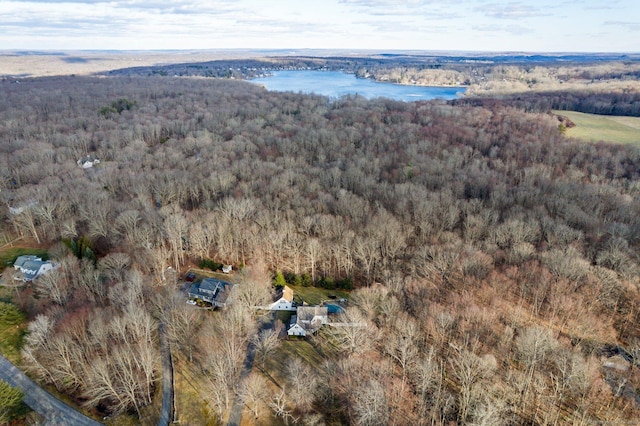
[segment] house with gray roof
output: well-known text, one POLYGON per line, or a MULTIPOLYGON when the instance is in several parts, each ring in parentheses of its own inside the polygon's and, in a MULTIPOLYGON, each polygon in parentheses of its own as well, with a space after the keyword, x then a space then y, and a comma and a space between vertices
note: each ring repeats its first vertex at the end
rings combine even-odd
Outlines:
POLYGON ((25 255, 23 256, 19 256, 14 263, 14 269, 18 270, 22 273, 24 282, 32 281, 38 277, 56 268, 57 265, 50 261, 44 261, 39 257, 32 255, 25 255))
POLYGON ((13 265, 15 270, 21 269, 24 264, 29 261, 41 261, 43 260, 39 257, 34 255, 20 255, 22 256, 18 256, 13 265))
POLYGON ((213 278, 204 278, 201 282, 193 283, 189 289, 188 294, 191 299, 201 300, 210 303, 216 307, 225 307, 233 284, 213 278))
POLYGON ((299 306, 297 309, 297 315, 292 316, 292 320, 291 325, 287 332, 288 335, 303 336, 314 333, 322 327, 322 325, 328 324, 328 308, 325 306, 299 306))

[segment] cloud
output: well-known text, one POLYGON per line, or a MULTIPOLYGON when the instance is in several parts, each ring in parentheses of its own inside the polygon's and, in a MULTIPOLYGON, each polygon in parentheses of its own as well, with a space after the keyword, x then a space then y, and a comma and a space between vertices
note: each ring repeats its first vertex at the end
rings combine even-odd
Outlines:
POLYGON ((535 32, 532 28, 522 26, 518 25, 475 25, 471 27, 475 31, 486 33, 508 33, 514 35, 520 35, 531 34, 535 32))
POLYGON ((622 21, 607 21, 603 24, 608 26, 623 27, 630 31, 640 31, 640 22, 622 21))
POLYGON ((230 0, 217 0, 213 1, 197 0, 183 0, 167 1, 157 0, 153 1, 137 0, 9 0, 7 3, 21 6, 25 8, 29 8, 35 5, 47 5, 50 7, 64 7, 71 4, 88 8, 95 6, 103 6, 111 10, 131 10, 155 12, 159 13, 198 14, 222 14, 242 10, 238 5, 243 3, 230 0))
POLYGON ((336 48, 420 48, 438 46, 449 49, 518 50, 520 46, 557 50, 559 31, 573 35, 564 39, 564 44, 577 50, 602 49, 602 45, 617 49, 626 48, 635 42, 620 35, 640 31, 640 23, 636 22, 638 8, 636 0, 587 0, 580 2, 573 0, 543 0, 532 2, 521 0, 265 0, 0 0, 0 46, 11 49, 133 49, 171 49, 254 48, 336 48), (589 38, 598 28, 608 33, 597 46, 589 38))
POLYGON ((462 2, 462 0, 399 0, 395 1, 391 0, 340 0, 340 4, 353 7, 351 9, 362 15, 379 16, 410 16, 419 15, 436 19, 444 17, 452 17, 456 15, 447 6, 453 4, 462 2))
POLYGON ((550 15, 544 13, 539 9, 535 7, 517 2, 505 3, 507 4, 499 3, 493 3, 478 7, 475 10, 483 14, 488 17, 499 19, 512 19, 514 20, 532 17, 548 16, 550 15))
POLYGON ((340 3, 362 7, 369 8, 391 7, 404 6, 408 6, 413 7, 422 5, 426 3, 431 3, 434 1, 406 0, 407 1, 399 0, 340 0, 340 3))
MULTIPOLYGON (((393 34, 396 33, 400 34, 410 32, 430 33, 436 31, 435 27, 431 26, 426 26, 415 23, 382 21, 375 21, 368 20, 364 21, 359 21, 356 23, 368 26, 371 30, 377 33, 393 34)), ((441 26, 439 30, 442 30, 441 26)))

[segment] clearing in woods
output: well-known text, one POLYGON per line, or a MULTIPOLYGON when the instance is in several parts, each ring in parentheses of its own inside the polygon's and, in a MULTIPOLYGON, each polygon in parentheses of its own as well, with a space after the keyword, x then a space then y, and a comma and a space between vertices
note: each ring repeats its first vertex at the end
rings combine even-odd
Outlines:
POLYGON ((583 113, 572 111, 564 111, 554 110, 553 113, 568 118, 577 125, 566 130, 567 136, 590 141, 603 141, 624 144, 636 144, 640 145, 640 117, 614 116, 609 116, 583 113))

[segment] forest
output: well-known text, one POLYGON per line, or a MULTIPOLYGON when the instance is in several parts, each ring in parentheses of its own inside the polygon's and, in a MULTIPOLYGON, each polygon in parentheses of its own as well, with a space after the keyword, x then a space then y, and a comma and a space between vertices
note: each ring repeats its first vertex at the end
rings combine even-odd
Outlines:
POLYGON ((166 324, 177 364, 197 381, 195 400, 202 404, 212 425, 225 422, 237 393, 242 393, 249 424, 360 425, 489 425, 634 424, 639 418, 640 294, 640 146, 585 143, 565 137, 547 107, 526 108, 509 101, 402 102, 353 96, 334 99, 313 95, 272 92, 244 81, 212 78, 169 78, 156 76, 51 77, 0 81, 0 238, 3 244, 17 239, 46 251, 61 267, 30 284, 2 295, 2 303, 15 305, 30 321, 20 350, 21 366, 41 383, 52 386, 94 415, 144 422, 160 388, 159 323, 166 324), (259 328, 255 307, 270 302, 273 278, 280 272, 290 276, 306 275, 312 284, 341 281, 353 283, 345 318, 364 327, 324 331, 309 342, 326 350, 320 363, 290 356, 284 374, 270 375, 268 360, 278 342, 259 328), (197 310, 185 304, 176 284, 176 273, 204 259, 235 266, 239 281, 232 305, 221 311, 197 310), (262 367, 242 379, 239 374, 248 343, 256 346, 262 367), (101 161, 84 170, 76 162, 90 154, 101 161))

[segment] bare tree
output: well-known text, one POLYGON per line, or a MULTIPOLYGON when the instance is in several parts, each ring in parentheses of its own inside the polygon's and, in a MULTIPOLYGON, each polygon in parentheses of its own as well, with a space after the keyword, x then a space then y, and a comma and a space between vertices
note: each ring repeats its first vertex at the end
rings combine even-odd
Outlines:
POLYGON ((329 332, 337 342, 339 348, 348 354, 361 353, 365 352, 371 349, 374 342, 376 327, 364 317, 359 309, 354 307, 348 307, 340 317, 339 323, 332 325, 329 332))
POLYGON ((525 364, 527 368, 526 373, 526 379, 523 384, 523 401, 526 401, 533 381, 536 370, 543 362, 549 353, 557 347, 557 342, 549 330, 534 326, 527 328, 520 334, 516 337, 515 344, 516 350, 520 358, 525 364))
POLYGON ((45 297, 49 298, 52 301, 60 305, 64 305, 68 299, 72 290, 72 284, 67 279, 66 273, 59 268, 48 272, 48 273, 41 276, 34 282, 34 288, 45 297))
POLYGON ((392 328, 389 336, 381 342, 384 351, 393 359, 397 362, 401 369, 404 381, 408 371, 416 360, 419 353, 419 330, 416 321, 406 314, 396 318, 395 327, 392 328))
POLYGON ((297 411, 305 412, 311 407, 316 395, 316 388, 318 379, 316 374, 310 366, 297 358, 293 358, 287 365, 286 371, 287 375, 287 381, 289 384, 289 396, 297 411))
POLYGON ((297 422, 297 418, 293 417, 291 410, 287 409, 288 400, 287 395, 284 388, 282 388, 281 391, 273 395, 272 399, 268 404, 270 408, 272 408, 275 417, 281 417, 285 424, 285 425, 289 425, 289 421, 297 422))
POLYGON ((262 306, 268 303, 271 298, 271 276, 261 259, 257 259, 255 263, 242 270, 240 278, 240 282, 237 286, 237 291, 234 297, 237 302, 246 309, 250 309, 256 306, 262 306))
POLYGON ((248 377, 240 384, 240 394, 241 394, 245 405, 251 412, 254 416, 255 419, 259 418, 260 413, 267 404, 268 392, 264 378, 260 375, 256 373, 250 373, 248 377))
POLYGON ((353 416, 355 424, 365 426, 374 426, 386 424, 391 416, 384 384, 375 379, 371 379, 364 383, 352 393, 353 401, 353 416))
POLYGON ((22 236, 27 235, 31 236, 39 245, 40 241, 40 237, 36 228, 36 216, 31 205, 26 207, 19 207, 10 214, 10 219, 17 233, 22 236))
POLYGON ((262 370, 265 371, 267 360, 280 345, 280 341, 278 336, 279 332, 275 329, 269 328, 270 329, 263 330, 253 336, 251 340, 256 349, 256 352, 259 357, 262 370))
POLYGON ((165 313, 168 326, 169 336, 172 341, 181 349, 179 353, 185 353, 189 362, 193 362, 193 355, 198 346, 198 332, 204 319, 203 312, 185 304, 184 297, 180 294, 176 294, 172 299, 171 305, 165 313))
POLYGON ((184 259, 185 240, 188 234, 188 223, 181 211, 175 210, 165 212, 164 229, 167 237, 167 241, 172 254, 172 265, 175 269, 179 269, 184 259))
POLYGON ((472 403, 480 397, 477 391, 477 385, 482 379, 491 375, 496 367, 496 363, 495 358, 490 357, 480 358, 471 351, 464 349, 459 349, 452 346, 455 352, 453 357, 450 362, 452 366, 454 374, 460 386, 460 396, 458 400, 459 410, 459 421, 465 423, 472 407, 472 403))
POLYGON ((311 275, 312 281, 315 285, 316 279, 316 269, 317 263, 321 253, 321 246, 318 239, 312 238, 307 241, 307 256, 309 263, 309 267, 311 271, 311 275))

